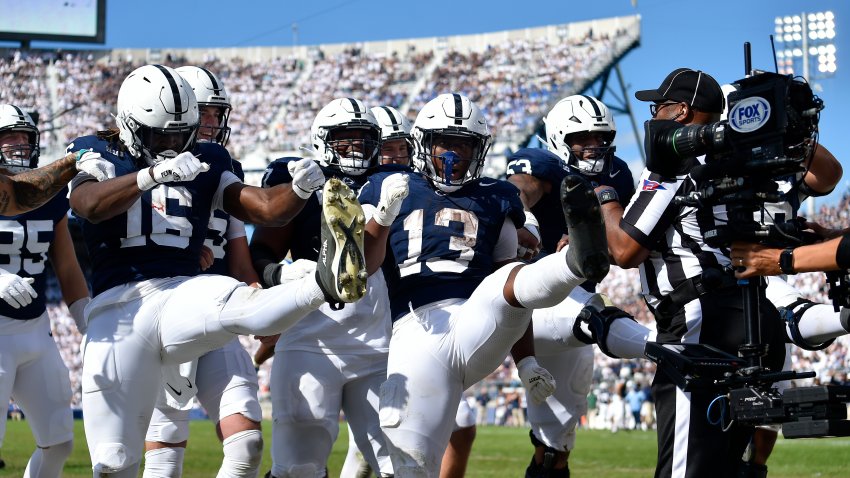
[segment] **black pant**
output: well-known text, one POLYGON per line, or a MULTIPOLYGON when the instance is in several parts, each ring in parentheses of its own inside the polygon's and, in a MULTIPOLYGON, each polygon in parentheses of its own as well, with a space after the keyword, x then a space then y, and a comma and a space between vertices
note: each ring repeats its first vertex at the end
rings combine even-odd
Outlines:
MULTIPOLYGON (((663 363, 658 367, 652 387, 658 418, 658 461, 655 476, 659 478, 670 478, 674 474, 688 478, 734 476, 752 431, 752 427, 734 426, 726 433, 718 426, 709 424, 706 415, 710 402, 723 392, 703 391, 684 392, 677 388, 666 372, 667 365, 663 363)), ((734 287, 711 292, 692 302, 670 317, 656 316, 659 328, 658 341, 683 341, 711 345, 737 356, 738 346, 745 342, 745 328, 742 293, 741 289, 734 287)), ((777 371, 781 370, 784 359, 784 328, 776 310, 768 300, 762 299, 760 305, 761 341, 769 345, 768 356, 763 359, 764 366, 777 371)), ((715 409, 712 418, 717 419, 715 409)))

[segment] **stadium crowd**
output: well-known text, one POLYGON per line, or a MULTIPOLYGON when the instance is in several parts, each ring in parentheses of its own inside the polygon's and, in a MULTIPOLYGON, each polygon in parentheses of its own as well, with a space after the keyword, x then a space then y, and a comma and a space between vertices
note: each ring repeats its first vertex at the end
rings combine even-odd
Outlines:
POLYGON ((596 38, 589 36, 552 45, 545 41, 528 39, 513 40, 500 45, 494 45, 481 52, 464 52, 450 50, 427 80, 426 85, 413 100, 410 113, 413 117, 425 103, 433 97, 433 92, 452 91, 463 93, 478 104, 490 122, 491 132, 500 140, 528 134, 538 118, 544 115, 550 103, 559 92, 572 88, 593 75, 594 68, 609 62, 612 42, 606 35, 596 38))
MULTIPOLYGON (((479 104, 491 122, 491 129, 497 139, 517 142, 530 134, 536 121, 560 92, 581 84, 611 61, 613 39, 605 35, 590 35, 557 44, 535 39, 512 40, 490 45, 482 52, 417 50, 412 46, 404 53, 370 53, 354 45, 336 54, 326 54, 319 48, 312 50, 308 60, 288 56, 256 61, 237 57, 225 59, 208 56, 199 65, 217 73, 229 90, 233 107, 229 123, 232 129, 229 149, 234 158, 243 158, 258 147, 267 152, 294 151, 311 146, 309 132, 314 113, 335 97, 356 97, 371 105, 410 105, 410 115, 414 115, 435 92, 454 91, 464 93, 479 104), (442 61, 424 80, 424 86, 416 90, 417 81, 429 71, 428 67, 438 54, 442 61)), ((42 143, 64 145, 70 140, 114 124, 112 116, 114 94, 127 74, 144 63, 145 59, 128 56, 116 58, 90 52, 50 51, 23 52, 11 49, 6 56, 0 56, 0 101, 39 111, 42 123, 42 143)), ((159 61, 175 67, 185 64, 185 58, 168 56, 159 61)))

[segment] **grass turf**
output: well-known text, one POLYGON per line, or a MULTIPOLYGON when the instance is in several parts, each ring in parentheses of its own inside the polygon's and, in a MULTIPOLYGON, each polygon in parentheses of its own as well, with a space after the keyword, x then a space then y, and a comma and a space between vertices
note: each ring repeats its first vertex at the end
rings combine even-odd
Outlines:
MULTIPOLYGON (((605 431, 578 430, 577 446, 570 459, 572 475, 578 477, 602 476, 616 478, 652 476, 655 463, 655 432, 623 431, 615 434, 605 431)), ((787 478, 816 477, 821 478, 850 476, 850 438, 815 440, 785 440, 780 437, 769 465, 771 478, 787 478)), ((527 429, 496 427, 479 427, 467 477, 522 477, 531 453, 527 429)), ((220 447, 211 424, 205 421, 194 421, 190 423, 191 437, 184 469, 184 478, 214 477, 222 458, 220 447)), ((20 477, 35 444, 26 422, 9 421, 1 455, 8 465, 0 471, 0 477, 20 477)), ((75 449, 65 467, 63 476, 67 478, 87 478, 92 476, 81 421, 75 421, 75 449)), ((329 469, 332 477, 338 476, 345 456, 347 444, 346 427, 341 425, 342 432, 329 460, 329 469)), ((271 461, 269 450, 271 423, 264 422, 264 433, 266 444, 262 472, 269 470, 271 461)))

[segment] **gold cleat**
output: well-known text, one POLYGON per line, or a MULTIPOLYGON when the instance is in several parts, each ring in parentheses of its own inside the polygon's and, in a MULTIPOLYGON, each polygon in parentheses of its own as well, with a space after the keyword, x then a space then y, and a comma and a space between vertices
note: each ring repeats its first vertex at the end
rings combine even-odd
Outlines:
POLYGON ((330 178, 325 184, 323 194, 321 222, 321 245, 316 273, 318 282, 324 293, 328 302, 334 310, 341 309, 345 303, 354 302, 365 296, 367 275, 363 249, 365 216, 355 194, 350 188, 337 178, 330 178))

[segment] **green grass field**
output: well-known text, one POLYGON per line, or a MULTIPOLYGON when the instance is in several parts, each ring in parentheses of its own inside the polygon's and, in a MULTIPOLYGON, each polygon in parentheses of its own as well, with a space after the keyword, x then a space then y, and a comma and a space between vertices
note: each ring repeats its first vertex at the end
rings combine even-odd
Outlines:
MULTIPOLYGON (((622 431, 613 435, 609 432, 579 430, 577 447, 571 458, 572 475, 576 477, 652 477, 655 461, 655 432, 622 431)), ((818 440, 784 440, 780 438, 769 466, 771 478, 834 477, 850 477, 850 438, 818 440)), ((527 429, 496 427, 479 428, 467 477, 508 477, 521 478, 530 456, 527 429)), ((185 478, 215 477, 221 458, 221 450, 210 422, 194 421, 191 425, 191 437, 184 470, 185 478)), ((0 471, 0 476, 20 477, 34 446, 33 439, 25 422, 9 421, 2 451, 7 467, 0 471)), ((64 477, 91 477, 88 453, 83 436, 82 422, 76 421, 76 448, 65 468, 64 477)), ((329 463, 331 476, 337 476, 344 460, 347 444, 346 428, 341 425, 342 434, 335 447, 329 463)), ((264 432, 267 446, 262 471, 269 470, 271 460, 269 454, 271 423, 264 423, 264 432)))

